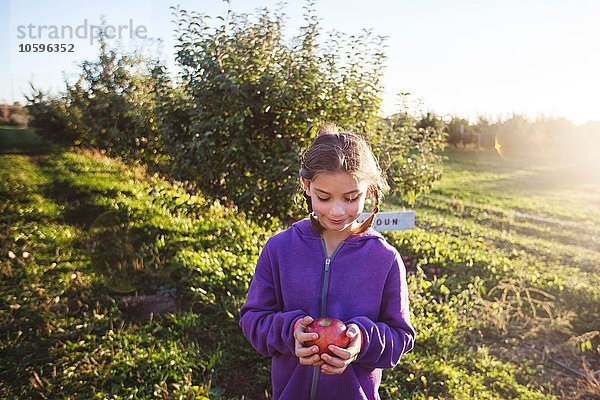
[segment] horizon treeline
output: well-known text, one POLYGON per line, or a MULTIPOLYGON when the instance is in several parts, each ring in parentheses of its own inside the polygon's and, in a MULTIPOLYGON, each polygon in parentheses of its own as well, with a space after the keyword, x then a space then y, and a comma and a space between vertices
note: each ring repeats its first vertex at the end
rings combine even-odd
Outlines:
POLYGON ((541 116, 531 119, 519 114, 514 114, 508 118, 492 120, 481 116, 474 124, 464 118, 452 117, 444 130, 448 133, 447 144, 455 148, 473 148, 491 150, 496 149, 501 156, 527 159, 533 161, 544 161, 561 162, 594 160, 600 158, 600 121, 593 121, 577 125, 566 118, 541 116))

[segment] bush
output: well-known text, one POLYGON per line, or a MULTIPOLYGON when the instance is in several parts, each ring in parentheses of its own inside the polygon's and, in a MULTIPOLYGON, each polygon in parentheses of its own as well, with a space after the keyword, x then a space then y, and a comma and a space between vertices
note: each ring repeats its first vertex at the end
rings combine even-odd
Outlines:
POLYGON ((175 9, 178 26, 177 60, 183 69, 184 85, 193 98, 194 114, 191 121, 192 128, 186 137, 180 137, 175 158, 180 178, 195 180, 204 191, 214 196, 223 196, 233 200, 244 210, 261 215, 290 216, 298 207, 294 203, 300 154, 314 136, 313 126, 330 119, 343 126, 364 132, 369 131, 375 122, 380 102, 382 64, 384 59, 381 39, 365 31, 361 36, 348 39, 340 34, 331 34, 328 47, 322 48, 318 42, 320 32, 313 6, 306 6, 305 25, 292 43, 286 43, 283 36, 285 20, 283 14, 262 10, 253 21, 249 16, 235 14, 230 11, 219 26, 211 28, 208 17, 175 9))
POLYGON ((36 128, 40 135, 56 143, 68 145, 79 144, 83 141, 84 134, 83 130, 78 129, 80 116, 74 115, 74 110, 70 106, 69 96, 65 94, 61 96, 52 97, 45 93, 41 90, 33 88, 34 93, 28 98, 28 103, 27 108, 31 118, 30 125, 36 128))
POLYGON ((109 49, 104 38, 100 38, 100 52, 98 60, 82 62, 81 66, 82 72, 78 80, 74 84, 66 83, 66 93, 53 97, 33 87, 33 93, 28 99, 28 109, 32 117, 31 125, 44 137, 63 144, 97 148, 113 155, 119 155, 128 160, 134 159, 152 163, 159 163, 162 152, 154 108, 156 92, 154 87, 164 74, 164 69, 155 61, 138 53, 120 54, 116 49, 109 49))
POLYGON ((440 118, 431 114, 424 115, 419 119, 411 115, 406 110, 379 121, 380 122, 374 138, 375 152, 379 159, 382 168, 386 171, 391 190, 391 197, 412 207, 419 195, 429 192, 435 182, 441 178, 442 172, 442 156, 438 154, 445 146, 446 133, 443 131, 444 125, 440 118))
POLYGON ((355 37, 333 32, 323 41, 313 3, 306 5, 305 25, 291 42, 284 39, 285 15, 264 9, 253 16, 234 14, 231 10, 215 24, 209 17, 175 8, 177 61, 182 70, 178 81, 173 81, 162 64, 139 54, 121 54, 108 46, 101 37, 99 59, 82 63, 80 77, 59 96, 49 96, 36 88, 28 101, 33 124, 42 136, 64 144, 96 148, 109 154, 144 163, 150 168, 196 187, 208 196, 234 203, 242 210, 257 217, 294 218, 299 209, 298 171, 301 153, 315 137, 315 126, 330 121, 363 136, 374 145, 390 177, 394 192, 411 205, 419 194, 428 191, 441 172, 437 153, 442 147, 442 126, 439 118, 430 114, 417 119, 404 112, 383 121, 379 116, 384 39, 367 30, 355 37))

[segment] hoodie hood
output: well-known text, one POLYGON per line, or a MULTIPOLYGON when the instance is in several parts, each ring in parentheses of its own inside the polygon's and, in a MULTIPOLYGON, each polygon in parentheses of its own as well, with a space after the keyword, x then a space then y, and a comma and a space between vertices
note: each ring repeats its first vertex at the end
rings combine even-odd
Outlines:
MULTIPOLYGON (((305 239, 315 239, 320 240, 321 238, 320 234, 313 228, 310 218, 306 218, 297 222, 295 222, 292 226, 296 233, 305 239)), ((353 243, 361 243, 368 240, 378 239, 379 240, 384 240, 383 236, 372 228, 369 228, 366 233, 360 234, 352 234, 343 241, 348 244, 353 243)))

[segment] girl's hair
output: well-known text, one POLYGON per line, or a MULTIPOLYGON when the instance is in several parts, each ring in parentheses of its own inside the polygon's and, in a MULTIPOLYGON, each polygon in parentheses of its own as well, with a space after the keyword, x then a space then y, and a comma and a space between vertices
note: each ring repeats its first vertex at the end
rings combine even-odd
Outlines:
MULTIPOLYGON (((386 181, 368 144, 360 137, 350 133, 340 132, 335 124, 328 124, 321 127, 315 140, 303 155, 300 176, 306 180, 311 181, 321 174, 327 172, 349 172, 358 182, 367 181, 369 191, 374 197, 374 208, 371 215, 352 233, 359 234, 366 232, 372 224, 376 214, 379 210, 379 202, 388 186, 386 181)), ((325 230, 314 216, 310 196, 304 193, 313 226, 320 234, 325 230)))

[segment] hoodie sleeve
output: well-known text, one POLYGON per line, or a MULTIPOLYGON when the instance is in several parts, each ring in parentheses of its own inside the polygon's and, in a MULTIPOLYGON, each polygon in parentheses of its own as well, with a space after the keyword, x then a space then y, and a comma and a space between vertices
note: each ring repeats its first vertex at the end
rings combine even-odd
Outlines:
POLYGON ((294 323, 306 314, 300 310, 282 312, 282 306, 278 301, 281 297, 276 295, 278 290, 275 284, 273 270, 274 266, 269 255, 269 242, 267 242, 258 260, 254 276, 249 289, 246 303, 240 309, 240 325, 244 334, 249 340, 256 351, 265 356, 270 357, 280 354, 295 352, 293 335, 294 323))
POLYGON ((379 320, 375 322, 366 317, 361 316, 353 318, 345 323, 356 323, 360 328, 363 335, 363 346, 355 362, 365 367, 372 368, 392 368, 397 365, 402 355, 412 349, 414 345, 415 332, 410 322, 408 291, 406 279, 406 270, 397 252, 385 283, 379 320))

